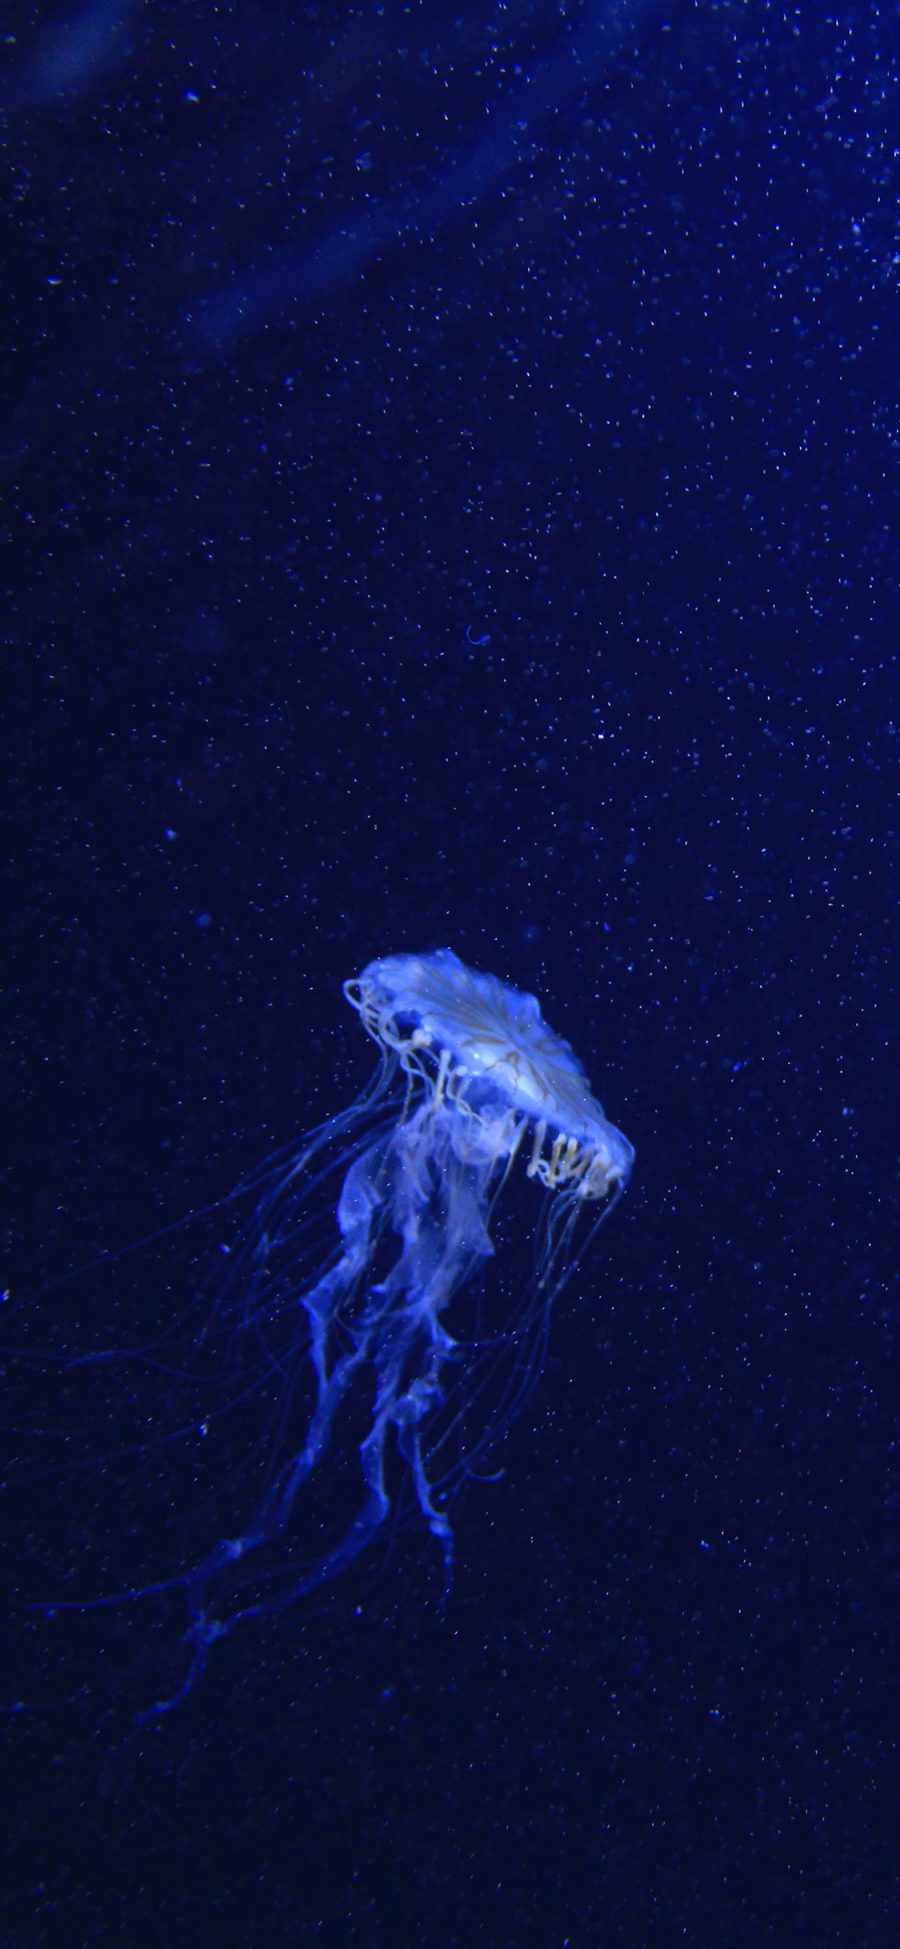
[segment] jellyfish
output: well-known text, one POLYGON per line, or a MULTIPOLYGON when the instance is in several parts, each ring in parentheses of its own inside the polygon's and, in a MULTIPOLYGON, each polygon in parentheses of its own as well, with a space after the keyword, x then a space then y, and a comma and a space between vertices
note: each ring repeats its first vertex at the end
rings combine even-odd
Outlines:
POLYGON ((467 967, 451 949, 373 959, 343 992, 379 1051, 376 1072, 361 1096, 262 1173, 251 1225, 230 1253, 214 1324, 231 1345, 238 1330, 251 1336, 257 1355, 238 1380, 238 1393, 274 1376, 279 1407, 270 1431, 263 1486, 246 1527, 214 1543, 190 1568, 126 1596, 183 1586, 189 1611, 184 1682, 152 1710, 166 1711, 186 1697, 216 1642, 246 1619, 268 1615, 330 1583, 376 1541, 404 1488, 409 1509, 435 1541, 448 1583, 453 1567, 452 1500, 525 1402, 540 1369, 554 1303, 599 1223, 608 1215, 629 1180, 633 1147, 605 1117, 570 1046, 546 1025, 535 997, 467 967), (500 1195, 517 1164, 537 1192, 534 1253, 507 1320, 460 1313, 462 1297, 476 1290, 494 1249, 500 1195), (307 1494, 330 1473, 341 1472, 344 1516, 318 1548, 300 1517, 307 1494))

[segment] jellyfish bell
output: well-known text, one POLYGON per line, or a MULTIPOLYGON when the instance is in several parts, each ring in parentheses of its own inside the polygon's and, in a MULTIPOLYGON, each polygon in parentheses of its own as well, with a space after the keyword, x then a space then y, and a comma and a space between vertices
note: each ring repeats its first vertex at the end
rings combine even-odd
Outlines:
POLYGON ((551 1189, 570 1189, 579 1199, 598 1200, 627 1182, 635 1153, 627 1139, 607 1120, 570 1045, 545 1025, 536 996, 511 988, 493 976, 470 971, 453 951, 445 948, 426 956, 394 956, 370 962, 359 978, 344 983, 344 993, 372 1037, 386 1052, 393 1053, 406 1073, 434 1086, 435 1103, 448 1102, 465 1119, 497 1134, 505 1133, 516 1150, 529 1124, 533 1133, 527 1173, 551 1189))
MULTIPOLYGON (((453 951, 375 959, 343 991, 380 1051, 376 1074, 357 1100, 255 1176, 253 1218, 225 1256, 222 1280, 192 1342, 199 1363, 219 1341, 223 1350, 222 1412, 238 1435, 255 1400, 267 1432, 255 1457, 257 1486, 247 1485, 247 1521, 175 1573, 102 1601, 115 1603, 181 1588, 189 1610, 184 1679, 151 1710, 165 1712, 183 1700, 207 1662, 211 1646, 243 1620, 270 1615, 329 1584, 370 1546, 400 1504, 428 1528, 440 1549, 448 1582, 452 1565, 451 1501, 521 1409, 540 1371, 555 1300, 627 1182, 634 1154, 628 1141, 605 1117, 570 1046, 546 1025, 536 998, 466 967, 453 951), (535 1252, 528 1270, 474 1300, 499 1235, 499 1198, 519 1159, 535 1191, 535 1252), (340 1482, 339 1516, 328 1486, 340 1482)), ((160 1342, 146 1352, 159 1365, 160 1342)))

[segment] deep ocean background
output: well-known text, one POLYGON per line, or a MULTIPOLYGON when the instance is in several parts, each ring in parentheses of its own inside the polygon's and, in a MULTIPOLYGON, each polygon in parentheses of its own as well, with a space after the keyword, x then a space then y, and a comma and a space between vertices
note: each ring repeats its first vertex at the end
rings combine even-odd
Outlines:
MULTIPOLYGON (((900 1351, 889 1199, 894 1184, 897 619, 898 38, 892 6, 638 0, 284 5, 92 1, 72 8, 11 7, 4 51, 3 616, 13 870, 4 930, 13 968, 8 1073, 8 1433, 3 1940, 11 1949, 146 1944, 601 1946, 897 1944, 900 1934, 900 1351), (48 1616, 28 1603, 119 1588, 170 1571, 195 1499, 191 1457, 145 1439, 161 1382, 131 1365, 71 1368, 57 1355, 148 1340, 189 1302, 223 1220, 51 1284, 221 1196, 263 1157, 351 1099, 369 1062, 339 985, 374 955, 442 946, 538 995, 638 1153, 631 1189, 564 1298, 541 1383, 498 1455, 499 1480, 474 1482, 456 1508, 458 1573, 447 1603, 427 1538, 401 1535, 315 1604, 229 1638, 182 1709, 132 1730, 182 1629, 177 1602, 48 1616), (100 1430, 122 1373, 131 1452, 104 1461, 100 1430)), ((535 1188, 510 1187, 514 1223, 528 1232, 535 1188)))

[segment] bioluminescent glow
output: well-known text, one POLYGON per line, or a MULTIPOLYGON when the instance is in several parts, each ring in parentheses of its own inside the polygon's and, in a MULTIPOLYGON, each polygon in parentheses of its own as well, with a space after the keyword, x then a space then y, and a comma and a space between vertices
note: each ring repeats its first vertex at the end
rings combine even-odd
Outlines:
POLYGON ((380 1053, 376 1075, 357 1101, 311 1134, 287 1160, 265 1167, 250 1227, 227 1254, 226 1270, 200 1338, 225 1337, 231 1388, 243 1415, 256 1390, 269 1392, 261 1483, 244 1526, 217 1541, 188 1568, 123 1597, 183 1587, 189 1608, 187 1672, 174 1695, 153 1709, 166 1710, 186 1696, 216 1641, 243 1621, 275 1612, 329 1583, 374 1542, 402 1498, 436 1539, 449 1578, 453 1545, 450 1512, 453 1496, 520 1409, 540 1369, 554 1301, 628 1180, 634 1156, 629 1142, 605 1117, 570 1046, 547 1027, 535 998, 470 969, 451 950, 373 960, 343 991, 380 1053), (500 1217, 498 1199, 515 1171, 530 1180, 535 1246, 526 1275, 482 1289, 500 1217))

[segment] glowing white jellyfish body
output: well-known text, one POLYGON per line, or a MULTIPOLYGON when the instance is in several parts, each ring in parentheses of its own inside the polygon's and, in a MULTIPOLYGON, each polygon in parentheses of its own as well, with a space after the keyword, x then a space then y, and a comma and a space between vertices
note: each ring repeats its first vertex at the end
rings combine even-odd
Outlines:
POLYGON ((229 1311, 254 1327, 285 1382, 286 1403, 254 1516, 243 1533, 217 1543, 194 1568, 166 1582, 184 1584, 190 1608, 190 1671, 169 1706, 183 1697, 206 1660, 210 1644, 242 1619, 276 1610, 330 1581, 374 1539, 407 1479, 413 1503, 437 1540, 449 1572, 452 1542, 448 1510, 453 1492, 519 1408, 540 1366, 554 1298, 576 1263, 574 1236, 579 1213, 605 1217, 627 1181, 634 1155, 628 1141, 604 1116, 569 1045, 549 1031, 535 998, 466 968, 452 950, 374 960, 344 991, 381 1054, 371 1086, 350 1109, 326 1122, 290 1160, 268 1176, 249 1232, 231 1263, 229 1311), (509 1319, 456 1323, 453 1302, 472 1292, 491 1253, 496 1198, 517 1157, 541 1191, 534 1270, 509 1319), (346 1473, 351 1461, 358 1486, 346 1519, 319 1551, 296 1542, 302 1490, 330 1463, 346 1473), (341 1177, 334 1228, 334 1174, 341 1177))

